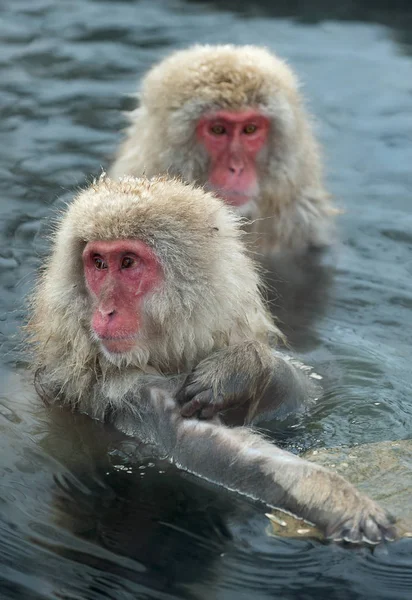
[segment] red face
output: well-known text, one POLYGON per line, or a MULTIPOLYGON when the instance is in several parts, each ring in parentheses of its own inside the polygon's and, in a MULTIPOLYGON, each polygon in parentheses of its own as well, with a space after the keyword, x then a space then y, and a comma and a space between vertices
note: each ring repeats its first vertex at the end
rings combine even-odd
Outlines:
POLYGON ((241 206, 256 196, 259 190, 256 160, 258 154, 266 145, 271 121, 256 110, 248 110, 239 112, 222 110, 199 119, 197 127, 197 139, 205 148, 210 158, 210 169, 208 175, 208 182, 211 188, 224 200, 228 203, 235 206, 241 206))
POLYGON ((156 287, 161 281, 159 264, 153 251, 143 242, 136 240, 120 240, 118 241, 96 241, 87 243, 83 253, 83 261, 85 277, 88 289, 95 303, 91 324, 93 331, 107 350, 113 353, 124 353, 134 349, 141 322, 142 302, 145 295, 156 287))

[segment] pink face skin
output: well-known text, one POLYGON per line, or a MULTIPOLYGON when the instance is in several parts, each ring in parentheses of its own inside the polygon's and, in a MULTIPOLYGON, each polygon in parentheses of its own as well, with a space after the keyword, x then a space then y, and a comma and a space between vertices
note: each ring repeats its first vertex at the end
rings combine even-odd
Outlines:
POLYGON ((144 296, 158 285, 161 280, 159 264, 154 252, 143 242, 136 240, 121 240, 117 241, 95 241, 87 243, 83 253, 83 260, 84 270, 87 287, 95 303, 95 307, 91 323, 92 329, 107 351, 116 354, 129 352, 134 348, 140 327, 141 307, 144 296))
POLYGON ((250 109, 241 112, 222 110, 205 116, 199 120, 196 131, 198 141, 203 144, 210 158, 210 168, 208 178, 209 185, 223 200, 234 206, 241 206, 255 197, 259 189, 256 163, 257 155, 264 147, 267 142, 270 125, 270 120, 258 111, 250 109))

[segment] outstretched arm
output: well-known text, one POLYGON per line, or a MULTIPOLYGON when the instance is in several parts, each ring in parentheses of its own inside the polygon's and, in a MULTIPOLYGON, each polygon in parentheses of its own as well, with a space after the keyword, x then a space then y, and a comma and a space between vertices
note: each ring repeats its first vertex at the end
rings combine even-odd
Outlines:
POLYGON ((327 537, 336 540, 344 539, 353 542, 367 541, 374 543, 395 537, 393 519, 372 500, 362 494, 340 476, 278 448, 257 434, 244 427, 226 428, 216 417, 212 422, 183 418, 171 394, 155 388, 143 394, 132 411, 119 411, 115 425, 128 433, 150 442, 156 441, 162 452, 179 467, 217 484, 263 502, 269 505, 288 510, 299 516, 309 520, 322 529, 327 537))
POLYGON ((315 383, 308 377, 306 368, 284 358, 281 354, 274 351, 268 346, 255 341, 247 341, 217 351, 199 363, 186 379, 176 398, 181 405, 182 415, 186 417, 197 416, 206 420, 221 412, 228 411, 224 416, 224 420, 229 424, 251 423, 274 414, 283 415, 294 412, 315 398, 319 391, 315 383))

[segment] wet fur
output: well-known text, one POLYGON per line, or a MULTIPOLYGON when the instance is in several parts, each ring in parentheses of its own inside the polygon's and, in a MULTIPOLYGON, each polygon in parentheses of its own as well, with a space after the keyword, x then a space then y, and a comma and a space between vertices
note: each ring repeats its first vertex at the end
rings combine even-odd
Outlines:
POLYGON ((272 405, 304 401, 310 387, 304 372, 268 347, 268 337, 276 338, 278 331, 270 319, 259 292, 259 277, 242 244, 238 218, 219 200, 190 185, 164 178, 113 181, 104 176, 87 190, 80 193, 63 215, 56 229, 52 251, 31 300, 32 315, 28 327, 38 391, 50 402, 67 403, 97 419, 108 420, 124 432, 156 445, 178 466, 212 481, 272 505, 279 505, 315 522, 334 538, 345 537, 355 542, 365 538, 374 542, 394 536, 390 518, 373 501, 362 495, 341 477, 279 449, 245 427, 226 427, 216 415, 211 422, 183 418, 176 398, 189 373, 194 384, 219 395, 222 391, 230 398, 241 397, 244 389, 251 389, 248 419, 253 418, 257 403, 266 398, 272 405), (92 303, 86 289, 81 256, 87 241, 124 239, 138 238, 153 248, 161 264, 163 283, 146 298, 137 348, 117 362, 105 355, 90 330, 92 303))
POLYGON ((154 444, 179 467, 202 477, 212 482, 275 507, 281 507, 311 521, 321 528, 329 538, 357 543, 367 541, 375 543, 384 539, 394 539, 396 533, 392 518, 372 500, 362 494, 340 476, 278 448, 258 434, 245 427, 227 428, 216 417, 213 422, 182 418, 178 407, 173 399, 173 384, 157 390, 155 384, 150 391, 146 390, 140 397, 139 405, 134 404, 132 397, 127 410, 122 410, 112 415, 115 425, 130 435, 136 435, 148 443, 154 444))
POLYGON ((68 208, 56 230, 52 252, 32 298, 32 315, 28 328, 35 351, 35 363, 39 369, 46 367, 41 378, 54 389, 58 388, 63 400, 82 407, 84 398, 88 398, 97 380, 104 390, 107 381, 120 372, 125 380, 126 374, 155 373, 167 375, 189 371, 213 352, 231 345, 249 340, 266 344, 270 335, 274 340, 281 334, 272 321, 258 291, 260 283, 256 269, 244 250, 238 218, 219 200, 190 185, 160 177, 152 180, 127 178, 116 182, 103 177, 87 190, 81 193, 68 208), (103 354, 98 343, 93 341, 90 326, 92 308, 85 284, 81 256, 87 241, 124 239, 137 238, 154 248, 160 262, 164 280, 159 289, 154 290, 144 307, 144 316, 136 349, 116 364, 103 354))

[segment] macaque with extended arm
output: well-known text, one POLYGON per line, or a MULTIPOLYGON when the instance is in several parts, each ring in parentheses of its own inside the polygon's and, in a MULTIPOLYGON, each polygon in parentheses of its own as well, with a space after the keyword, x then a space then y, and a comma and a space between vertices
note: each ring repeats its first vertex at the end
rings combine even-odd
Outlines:
POLYGON ((201 190, 166 178, 112 181, 104 177, 75 199, 57 228, 53 250, 34 295, 29 329, 36 356, 38 389, 45 398, 68 403, 98 419, 108 419, 121 430, 160 447, 179 467, 250 496, 290 510, 319 524, 331 538, 376 541, 394 536, 390 518, 373 502, 340 477, 281 450, 248 429, 223 425, 217 412, 240 408, 251 421, 262 410, 291 406, 311 395, 311 383, 303 372, 269 348, 267 338, 278 333, 259 296, 259 277, 241 242, 238 218, 219 200, 201 190), (206 421, 191 417, 195 414, 214 420, 206 421))

